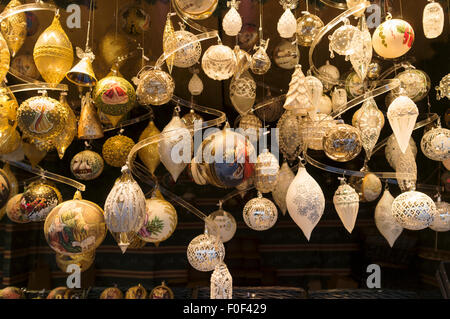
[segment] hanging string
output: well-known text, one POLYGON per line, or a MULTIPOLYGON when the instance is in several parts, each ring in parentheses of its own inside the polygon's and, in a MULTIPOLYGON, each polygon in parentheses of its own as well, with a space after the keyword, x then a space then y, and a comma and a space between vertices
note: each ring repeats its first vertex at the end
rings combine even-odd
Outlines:
POLYGON ((93 0, 91 0, 90 3, 89 7, 88 20, 87 31, 86 40, 85 49, 87 49, 89 47, 90 33, 91 18, 92 12, 93 0))
POLYGON ((95 21, 95 14, 96 0, 91 0, 91 3, 93 3, 92 8, 92 28, 91 37, 92 47, 94 42, 94 37, 95 21))
POLYGON ((400 11, 401 19, 403 19, 402 6, 402 0, 400 0, 400 11))
POLYGON ((118 31, 118 0, 116 0, 115 15, 115 40, 117 39, 118 31))
POLYGON ((306 11, 309 12, 309 6, 308 2, 310 1, 306 0, 306 11))
POLYGON ((263 38, 263 31, 262 27, 263 19, 263 6, 262 1, 264 0, 260 0, 260 17, 259 28, 259 32, 260 40, 264 39, 263 38))

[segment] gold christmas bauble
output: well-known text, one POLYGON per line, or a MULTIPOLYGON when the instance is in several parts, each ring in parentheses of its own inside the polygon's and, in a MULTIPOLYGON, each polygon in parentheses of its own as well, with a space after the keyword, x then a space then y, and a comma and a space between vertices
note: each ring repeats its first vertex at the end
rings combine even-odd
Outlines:
MULTIPOLYGON (((160 162, 160 158, 158 148, 158 142, 149 145, 142 148, 137 152, 139 157, 153 175, 155 171, 160 162)), ((160 134, 160 132, 155 125, 153 121, 150 121, 148 125, 141 134, 138 141, 141 141, 147 138, 160 134)))
POLYGON ((21 104, 17 112, 17 120, 19 128, 28 136, 40 139, 50 139, 61 133, 65 128, 69 115, 68 110, 58 101, 52 98, 45 96, 37 96, 28 99, 21 104))
POLYGON ((104 168, 104 162, 102 157, 97 153, 90 150, 85 150, 75 155, 71 161, 70 168, 71 172, 77 179, 84 180, 92 180, 97 178, 102 172, 104 168))
POLYGON ((7 73, 8 73, 10 65, 10 54, 7 43, 6 42, 1 33, 0 34, 0 82, 2 82, 5 78, 7 73))
POLYGON ((340 162, 346 162, 351 160, 358 156, 362 149, 362 141, 360 131, 352 126, 345 124, 337 124, 336 126, 329 129, 325 135, 323 139, 323 148, 326 155, 331 159, 340 162))
POLYGON ((145 288, 140 284, 139 284, 136 286, 132 287, 127 290, 125 295, 125 299, 146 299, 148 294, 145 288))
POLYGON ((100 299, 122 299, 124 298, 124 294, 123 293, 119 288, 115 287, 112 287, 104 289, 100 296, 100 299))
MULTIPOLYGON (((27 34, 27 21, 25 12, 20 12, 8 17, 1 22, 1 31, 7 43, 12 56, 14 57, 19 50, 22 46, 26 38, 27 34)), ((18 0, 11 0, 5 8, 4 13, 8 11, 14 11, 16 6, 20 6, 23 4, 18 0)))
POLYGON ((72 67, 74 57, 72 45, 67 35, 62 28, 59 19, 59 14, 56 14, 51 25, 42 33, 36 42, 33 53, 33 55, 36 66, 44 80, 49 83, 56 84, 60 83, 64 79, 65 75, 72 67))
POLYGON ((95 259, 95 251, 92 251, 87 253, 73 256, 69 256, 56 253, 56 263, 58 267, 61 271, 66 272, 68 266, 72 264, 74 264, 80 267, 80 271, 83 272, 90 268, 92 265, 95 259))
POLYGON ((59 191, 54 187, 43 182, 37 182, 39 183, 34 183, 27 188, 22 197, 20 201, 20 208, 30 221, 43 221, 47 216, 53 208, 55 208, 58 204, 62 202, 62 197, 59 191))
POLYGON ((128 155, 135 144, 131 138, 122 135, 118 135, 110 138, 104 143, 102 151, 102 155, 106 163, 111 166, 116 167, 120 167, 125 166, 128 155))

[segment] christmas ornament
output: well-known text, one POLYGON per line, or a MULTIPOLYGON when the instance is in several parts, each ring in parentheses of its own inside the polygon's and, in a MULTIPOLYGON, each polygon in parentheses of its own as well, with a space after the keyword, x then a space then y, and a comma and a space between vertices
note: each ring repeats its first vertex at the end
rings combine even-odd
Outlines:
MULTIPOLYGON (((127 249, 139 249, 144 247, 147 243, 139 238, 136 233, 130 232, 131 233, 127 233, 127 239, 129 243, 127 247, 127 249)), ((120 243, 121 239, 121 235, 123 240, 126 240, 125 239, 122 234, 123 233, 118 233, 110 232, 112 236, 116 242, 120 243)))
POLYGON ((439 100, 442 98, 447 97, 447 99, 450 99, 450 73, 449 73, 441 79, 439 86, 436 86, 435 89, 437 92, 437 100, 439 100))
POLYGON ((302 125, 300 133, 302 137, 303 142, 306 148, 316 150, 323 150, 323 138, 329 129, 334 128, 336 124, 332 117, 328 115, 321 113, 316 113, 305 121, 302 125))
MULTIPOLYGON (((391 167, 395 169, 396 167, 397 160, 402 153, 399 146, 394 134, 392 134, 388 139, 386 144, 385 151, 385 156, 387 160, 391 167)), ((409 145, 405 153, 409 152, 409 150, 411 150, 415 158, 417 154, 417 148, 415 143, 412 137, 411 136, 409 143, 409 145)))
POLYGON ((16 287, 6 287, 0 290, 0 299, 25 299, 25 297, 24 292, 20 289, 16 287))
POLYGON ((317 78, 313 76, 309 75, 305 77, 307 91, 311 101, 312 107, 310 111, 308 112, 310 116, 310 117, 314 116, 317 112, 323 93, 323 85, 321 81, 317 78))
POLYGON ((126 164, 126 162, 128 155, 135 144, 131 138, 121 135, 116 135, 106 140, 103 146, 102 150, 102 154, 103 158, 108 165, 115 167, 121 167, 126 164))
POLYGON ((29 136, 41 139, 50 139, 60 134, 65 128, 69 114, 68 110, 58 101, 47 96, 37 96, 28 99, 21 104, 17 111, 17 123, 22 132, 29 136))
POLYGON ((364 201, 367 202, 371 202, 378 198, 381 193, 382 189, 382 185, 380 179, 375 174, 371 173, 365 175, 362 179, 361 190, 361 194, 360 198, 364 201))
POLYGON ((245 71, 239 78, 233 77, 230 83, 230 99, 234 107, 239 114, 243 115, 247 114, 254 104, 256 97, 256 83, 253 78, 248 71, 245 71))
POLYGON ((323 148, 326 155, 331 159, 340 162, 346 162, 356 158, 361 151, 362 147, 362 142, 361 135, 360 131, 352 126, 345 124, 337 124, 334 128, 328 130, 324 137, 323 142, 323 148))
POLYGON ((137 100, 139 104, 146 105, 161 105, 165 104, 171 100, 175 88, 175 84, 171 76, 167 73, 161 70, 157 69, 152 69, 141 72, 134 82, 137 86, 136 93, 137 100))
POLYGON ((216 8, 218 4, 218 0, 175 0, 174 3, 175 7, 181 12, 183 16, 196 20, 202 20, 206 19, 212 15, 216 8))
POLYGON ((245 72, 250 68, 251 61, 251 57, 250 54, 243 50, 237 45, 234 48, 234 54, 235 52, 237 62, 236 71, 234 75, 235 78, 238 78, 245 72))
POLYGON ((161 285, 156 287, 151 291, 149 295, 149 299, 174 299, 174 295, 172 291, 169 287, 167 287, 164 281, 163 281, 161 285))
POLYGON ((265 74, 270 68, 271 66, 271 62, 269 57, 266 52, 267 48, 269 44, 269 39, 266 40, 260 39, 260 45, 255 47, 256 52, 252 55, 250 67, 251 70, 254 74, 261 75, 265 74))
POLYGON ((290 161, 294 161, 298 156, 302 150, 303 142, 301 132, 303 125, 305 120, 301 117, 293 113, 293 111, 287 110, 281 117, 277 125, 277 130, 279 145, 281 151, 286 159, 290 161))
POLYGON ((440 122, 438 127, 432 129, 423 135, 421 142, 421 149, 424 155, 430 159, 436 161, 442 161, 450 159, 450 130, 441 127, 440 122))
POLYGON ((232 281, 232 277, 225 263, 222 262, 215 266, 214 271, 211 276, 210 283, 210 299, 232 299, 232 288, 233 286, 232 281))
POLYGON ((435 204, 430 197, 423 193, 415 191, 411 191, 400 194, 396 197, 392 205, 392 214, 399 225, 410 230, 420 230, 430 226, 436 217, 437 213, 435 204))
POLYGON ((297 35, 297 41, 299 45, 307 47, 311 45, 314 40, 315 36, 317 35, 324 25, 323 21, 317 16, 306 11, 307 12, 301 12, 305 15, 297 19, 297 27, 296 31, 297 35))
POLYGON ((71 299, 71 297, 73 294, 73 290, 66 287, 58 287, 53 289, 52 289, 47 296, 46 299, 71 299))
POLYGON ((272 189, 272 196, 275 202, 280 209, 283 215, 285 215, 287 209, 286 202, 286 195, 289 187, 295 177, 294 173, 292 171, 287 163, 288 162, 284 162, 281 167, 279 174, 278 181, 277 185, 273 191, 272 189))
MULTIPOLYGON (((208 218, 216 224, 219 229, 220 239, 224 244, 229 241, 234 237, 237 228, 237 224, 235 219, 232 214, 222 209, 222 205, 220 202, 219 209, 209 215, 208 218)), ((209 229, 208 224, 205 224, 206 230, 209 232, 213 231, 209 229)))
POLYGON ((128 81, 121 77, 117 76, 112 76, 110 75, 100 80, 95 87, 93 94, 93 99, 96 106, 100 111, 108 117, 114 127, 117 125, 121 118, 133 108, 136 102, 136 93, 132 85, 128 81))
POLYGON ((44 80, 49 83, 54 84, 60 83, 62 79, 64 79, 66 73, 71 69, 74 57, 72 45, 67 35, 62 28, 59 19, 59 13, 56 13, 52 23, 39 37, 34 47, 33 55, 36 66, 44 80))
POLYGON ((186 31, 185 30, 183 25, 180 25, 182 28, 174 33, 176 44, 174 49, 179 49, 177 48, 183 47, 174 54, 174 65, 180 68, 188 68, 199 62, 201 54, 201 46, 196 36, 190 32, 186 31))
POLYGON ((105 63, 106 67, 109 68, 115 64, 119 66, 123 63, 120 58, 126 56, 129 52, 129 44, 126 36, 121 33, 110 30, 101 39, 99 45, 99 53, 105 63))
POLYGON ((148 294, 145 288, 140 284, 136 285, 138 286, 134 286, 130 288, 126 291, 125 298, 126 299, 147 299, 147 294, 148 294))
MULTIPOLYGON (((13 58, 22 46, 26 38, 27 34, 27 25, 26 16, 24 12, 20 12, 22 13, 17 13, 1 21, 1 32, 5 39, 9 48, 9 49, 13 58)), ((23 4, 18 0, 11 0, 5 8, 3 12, 5 14, 9 11, 14 11, 17 6, 21 6, 23 4)))
POLYGON ((225 15, 223 19, 222 24, 223 29, 228 36, 235 36, 239 33, 242 28, 242 19, 240 15, 237 10, 239 7, 239 3, 240 1, 233 0, 231 1, 227 1, 227 6, 231 8, 230 9, 225 15))
POLYGON ((27 219, 33 222, 38 221, 44 221, 52 209, 62 202, 62 197, 58 189, 42 182, 38 182, 31 185, 23 194, 20 201, 20 208, 26 215, 27 219))
POLYGON ((187 257, 189 262, 192 267, 199 271, 207 272, 213 270, 219 263, 223 262, 225 255, 225 249, 223 244, 217 237, 205 233, 194 238, 189 244, 187 250, 187 257))
POLYGON ((402 232, 403 228, 398 224, 392 214, 392 205, 394 198, 390 193, 386 188, 382 197, 378 203, 375 210, 375 222, 376 226, 379 231, 387 241, 392 249, 395 242, 402 232))
POLYGON ((329 36, 329 41, 330 41, 329 45, 330 57, 334 59, 334 55, 333 51, 340 55, 348 56, 353 54, 355 51, 354 43, 358 42, 354 40, 355 37, 360 39, 360 31, 355 27, 351 25, 348 19, 343 19, 344 25, 335 30, 331 36, 329 36))
POLYGON ((121 18, 122 30, 127 33, 131 35, 139 35, 143 33, 148 30, 149 30, 150 26, 150 15, 146 12, 142 8, 137 6, 132 5, 130 6, 126 6, 124 10, 122 10, 121 14, 121 18))
POLYGON ((296 32, 297 26, 297 22, 295 18, 295 17, 290 9, 286 7, 284 12, 280 18, 277 24, 277 30, 279 34, 282 38, 289 38, 293 37, 296 32))
POLYGON ((91 267, 95 259, 95 251, 91 251, 84 254, 69 256, 56 253, 56 263, 58 267, 61 271, 66 272, 68 267, 68 266, 73 264, 78 266, 79 267, 81 272, 85 271, 91 267))
POLYGON ((0 32, 0 82, 4 82, 7 73, 8 73, 10 66, 10 52, 7 44, 2 34, 0 32))
POLYGON ((434 219, 434 220, 429 227, 433 230, 439 232, 443 232, 450 231, 450 204, 444 201, 442 201, 440 195, 438 195, 437 200, 435 203, 436 207, 436 215, 434 219))
MULTIPOLYGON (((153 175, 160 162, 160 159, 158 149, 158 143, 156 142, 142 148, 138 151, 138 155, 141 160, 153 175)), ((151 120, 147 126, 141 134, 139 138, 139 142, 150 137, 160 134, 160 132, 152 120, 151 120)))
POLYGON ((95 109, 89 91, 82 97, 81 104, 81 112, 80 117, 78 123, 78 139, 96 139, 103 138, 104 134, 102 125, 100 121, 99 116, 95 109))
POLYGON ((163 129, 162 134, 164 134, 164 138, 159 143, 158 148, 160 159, 162 163, 170 173, 174 181, 176 182, 180 174, 191 160, 192 148, 192 138, 189 131, 186 126, 180 118, 177 110, 175 109, 172 119, 167 126, 163 129))
POLYGON ((372 44, 373 48, 378 55, 384 58, 389 59, 397 58, 405 54, 410 50, 415 38, 414 31, 409 23, 400 19, 391 19, 389 14, 386 21, 379 25, 374 32, 372 38, 372 44))
POLYGON ((243 116, 242 117, 239 123, 239 125, 240 133, 244 135, 249 138, 250 141, 253 145, 257 145, 256 144, 260 135, 260 131, 262 128, 262 123, 259 119, 259 118, 252 114, 247 114, 243 116))
POLYGON ((200 95, 203 91, 204 87, 203 83, 197 73, 199 72, 195 72, 190 80, 188 84, 188 89, 191 94, 192 95, 197 96, 195 95, 200 95))
POLYGON ((255 166, 255 183, 256 189, 262 193, 268 193, 273 191, 277 185, 279 172, 279 163, 276 157, 266 149, 264 149, 257 159, 255 166))
POLYGON ((247 202, 243 210, 243 217, 244 221, 248 227, 256 231, 264 231, 272 228, 275 224, 278 218, 278 212, 276 207, 274 203, 268 199, 262 197, 262 193, 258 191, 257 197, 247 202))
POLYGON ((72 173, 77 179, 84 180, 92 180, 97 178, 103 172, 104 164, 103 158, 97 153, 90 150, 86 150, 76 154, 72 159, 70 165, 70 169, 72 173))
POLYGON ((299 62, 300 56, 300 52, 296 43, 293 43, 287 40, 283 40, 274 48, 273 55, 273 60, 277 66, 283 69, 293 69, 299 62))
POLYGON ((357 32, 352 39, 352 45, 351 45, 354 49, 353 53, 350 56, 350 60, 354 70, 362 81, 366 78, 367 72, 368 74, 369 65, 372 59, 372 42, 371 35, 368 28, 366 24, 365 17, 362 17, 359 21, 359 26, 358 24, 359 31, 359 35, 357 32))
POLYGON ((424 34, 427 39, 432 39, 436 38, 441 35, 443 30, 444 24, 444 12, 442 7, 439 3, 434 1, 435 0, 430 0, 428 4, 425 7, 423 11, 423 20, 422 18, 424 34))
POLYGON ((228 79, 233 76, 236 70, 237 63, 236 56, 231 48, 223 45, 219 41, 219 44, 210 46, 205 52, 202 58, 202 68, 206 75, 210 78, 214 80, 224 80, 228 79))
POLYGON ((319 104, 317 108, 317 112, 321 113, 326 115, 331 114, 332 110, 332 102, 330 98, 325 94, 323 94, 320 99, 319 102, 319 104))
POLYGON ((4 207, 7 203, 9 198, 12 191, 10 182, 8 178, 8 174, 2 169, 0 169, 0 209, 4 207))
POLYGON ((339 111, 345 107, 347 103, 347 93, 345 89, 343 88, 339 88, 335 87, 331 94, 332 105, 332 109, 334 113, 339 111))
POLYGON ((350 97, 357 97, 363 94, 364 94, 364 84, 363 82, 356 72, 353 72, 349 73, 345 80, 345 85, 347 92, 350 97))
POLYGON ((324 212, 325 204, 325 200, 323 192, 319 185, 308 173, 303 165, 300 165, 296 176, 289 187, 286 197, 286 203, 289 214, 296 224, 300 227, 308 241, 310 240, 311 233, 319 221, 324 212))
POLYGON ((152 197, 146 200, 144 221, 143 225, 137 233, 138 237, 145 242, 151 242, 157 245, 161 242, 169 238, 174 232, 178 222, 177 213, 174 207, 167 201, 163 198, 158 198, 154 192, 152 197))
POLYGON ((352 233, 355 225, 358 212, 359 208, 359 196, 356 192, 352 187, 345 183, 345 178, 341 178, 341 184, 336 191, 334 195, 333 200, 334 206, 344 226, 349 233, 352 233))
POLYGON ((329 61, 327 60, 325 65, 323 65, 318 69, 320 77, 321 82, 322 81, 324 89, 325 92, 329 91, 334 85, 333 81, 334 82, 340 79, 340 73, 339 71, 335 66, 331 65, 329 61))
POLYGON ((379 63, 375 62, 371 62, 368 67, 367 76, 368 79, 370 80, 374 80, 378 78, 380 76, 381 72, 381 67, 379 63))
POLYGON ((66 98, 67 92, 62 92, 60 96, 60 100, 59 101, 63 107, 68 111, 68 116, 65 128, 60 134, 53 138, 52 143, 57 150, 59 158, 62 159, 67 149, 71 144, 73 140, 77 134, 77 119, 71 107, 67 102, 66 98))
POLYGON ((65 255, 77 255, 93 251, 99 246, 106 236, 106 228, 104 214, 102 209, 94 203, 81 198, 81 193, 77 190, 73 200, 65 201, 54 208, 46 218, 44 226, 44 231, 45 237, 50 247, 58 253, 65 255))
MULTIPOLYGON (((197 129, 197 127, 202 127, 202 122, 204 121, 202 116, 196 113, 195 113, 194 109, 191 109, 188 113, 184 115, 181 119, 186 126, 186 128, 192 128, 197 129)), ((190 131, 192 138, 194 135, 194 131, 190 131)), ((194 149, 192 147, 192 151, 191 155, 193 155, 193 153, 194 149)))
POLYGON ((404 94, 415 102, 419 101, 426 97, 430 89, 431 84, 429 76, 423 71, 411 68, 404 71, 398 74, 395 78, 400 81, 400 87, 405 90, 404 94))
POLYGON ((419 113, 418 109, 416 105, 409 97, 401 95, 394 100, 389 106, 387 113, 387 116, 392 129, 397 140, 401 151, 404 153, 409 144, 409 141, 417 119, 419 113))
POLYGON ((138 184, 133 178, 130 171, 126 165, 122 169, 122 175, 117 179, 106 200, 104 208, 105 214, 105 221, 108 228, 112 233, 119 233, 120 236, 118 244, 123 254, 129 245, 131 236, 129 233, 134 233, 139 231, 143 225, 145 217, 145 197, 141 189, 138 184))
MULTIPOLYGON (((176 49, 177 43, 175 36, 175 33, 173 25, 171 21, 171 15, 170 11, 167 15, 166 22, 164 29, 163 36, 163 51, 165 55, 166 55, 176 49)), ((168 68, 170 75, 172 72, 173 65, 174 63, 175 55, 170 55, 165 61, 168 68)))
POLYGON ((303 116, 313 109, 313 106, 311 102, 311 97, 308 90, 307 85, 306 79, 303 73, 300 65, 296 65, 295 70, 292 76, 289 86, 289 90, 286 96, 286 100, 284 106, 284 108, 293 112, 297 115, 303 116))
POLYGON ((22 193, 15 195, 9 199, 6 205, 6 213, 9 219, 14 222, 17 223, 27 223, 31 222, 28 218, 26 212, 22 211, 20 203, 23 195, 22 193))
POLYGON ((122 291, 116 287, 112 287, 104 289, 100 295, 100 299, 124 299, 124 295, 122 291))

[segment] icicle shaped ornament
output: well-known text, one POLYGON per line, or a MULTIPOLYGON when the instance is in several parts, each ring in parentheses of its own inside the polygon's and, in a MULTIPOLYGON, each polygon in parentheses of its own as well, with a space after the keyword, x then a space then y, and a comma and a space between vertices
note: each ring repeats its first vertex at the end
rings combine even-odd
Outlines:
POLYGON ((355 189, 349 185, 345 183, 345 178, 341 178, 341 184, 336 191, 333 198, 333 202, 336 210, 344 226, 349 233, 352 233, 355 225, 358 212, 359 208, 359 196, 355 189))
POLYGON ((390 193, 388 189, 386 189, 382 197, 378 203, 375 210, 375 223, 377 228, 383 236, 388 242, 391 248, 395 242, 402 232, 403 228, 397 223, 392 214, 392 205, 394 198, 390 193))

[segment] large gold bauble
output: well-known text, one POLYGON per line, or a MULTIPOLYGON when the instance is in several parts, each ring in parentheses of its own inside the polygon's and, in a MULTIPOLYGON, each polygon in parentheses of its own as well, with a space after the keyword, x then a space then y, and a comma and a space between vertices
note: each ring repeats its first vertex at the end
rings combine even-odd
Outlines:
POLYGON ((92 180, 97 178, 102 172, 104 168, 104 162, 102 157, 97 153, 90 150, 85 150, 75 155, 71 160, 70 169, 72 173, 77 179, 84 180, 92 180))
POLYGON ((1 33, 0 34, 0 82, 2 82, 5 78, 7 73, 8 73, 10 65, 10 54, 7 43, 6 42, 1 33))
POLYGON ((59 15, 55 15, 52 24, 41 34, 36 43, 34 48, 33 55, 36 66, 44 80, 49 83, 56 84, 60 83, 64 78, 67 72, 71 69, 74 58, 72 45, 67 35, 62 28, 59 19, 59 15))
POLYGON ((117 35, 114 31, 110 31, 104 35, 100 42, 99 48, 100 54, 103 59, 108 67, 112 66, 116 62, 118 62, 118 58, 127 55, 129 51, 129 44, 127 38, 123 35, 119 33, 117 35))
POLYGON ((122 135, 118 135, 110 138, 104 143, 102 151, 102 155, 106 163, 111 166, 116 167, 122 167, 126 162, 128 155, 135 144, 132 139, 122 135))
POLYGON ((19 128, 28 136, 40 139, 50 139, 60 134, 65 128, 69 115, 68 110, 58 101, 52 98, 45 96, 37 96, 28 99, 21 104, 17 112, 17 120, 19 128))
POLYGON ((106 227, 103 210, 99 206, 92 202, 81 199, 81 194, 77 191, 73 200, 66 201, 60 204, 52 210, 45 220, 44 229, 45 238, 52 249, 61 254, 66 255, 78 255, 93 251, 100 245, 106 236, 106 227))
POLYGON ((61 271, 66 272, 68 266, 72 264, 74 264, 80 267, 80 271, 83 272, 90 268, 92 265, 95 259, 95 251, 91 251, 84 254, 77 255, 73 256, 69 256, 56 253, 56 263, 58 267, 61 271))
POLYGON ((20 207, 30 221, 43 221, 47 216, 53 208, 55 208, 58 204, 62 202, 62 197, 58 189, 50 185, 41 182, 32 184, 24 193, 20 201, 20 207))
MULTIPOLYGON (((27 27, 26 14, 23 12, 17 13, 5 19, 1 23, 1 31, 7 43, 12 56, 14 57, 19 50, 22 46, 26 38, 27 34, 27 27)), ((18 0, 11 0, 5 8, 3 12, 5 13, 11 10, 16 10, 14 8, 23 4, 18 0)))
MULTIPOLYGON (((138 152, 139 157, 153 175, 160 162, 160 158, 158 148, 158 142, 156 142, 142 148, 138 152)), ((147 138, 160 134, 160 132, 155 125, 153 121, 150 121, 148 125, 141 134, 138 141, 141 141, 147 138)))

